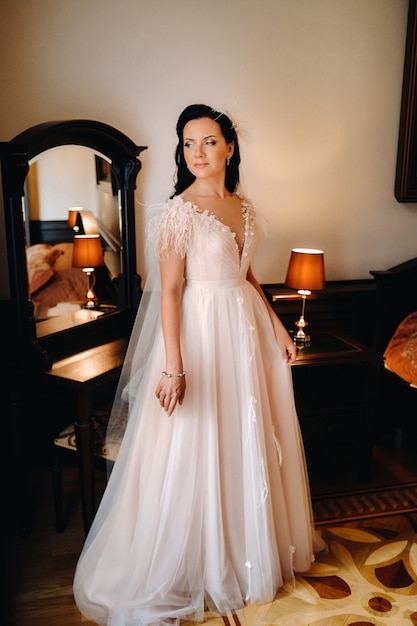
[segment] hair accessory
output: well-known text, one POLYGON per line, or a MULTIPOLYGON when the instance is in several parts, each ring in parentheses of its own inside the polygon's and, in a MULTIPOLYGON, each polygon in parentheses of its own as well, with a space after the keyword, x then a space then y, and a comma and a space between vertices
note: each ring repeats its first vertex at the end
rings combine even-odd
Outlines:
POLYGON ((213 121, 218 121, 221 116, 225 115, 229 119, 231 123, 231 127, 235 132, 239 139, 244 140, 249 140, 249 134, 242 124, 235 121, 233 121, 233 116, 227 110, 223 113, 224 112, 219 112, 213 109, 212 108, 212 113, 217 115, 213 119, 213 121))
MULTIPOLYGON (((231 127, 237 134, 238 132, 238 124, 232 120, 232 119, 229 113, 226 110, 226 113, 221 112, 217 114, 215 118, 213 118, 213 121, 217 121, 221 118, 220 117, 224 115, 228 117, 231 122, 231 127)), ((216 112, 213 108, 211 112, 216 113, 216 112)))
POLYGON ((233 121, 233 119, 231 115, 226 111, 226 115, 231 119, 232 124, 232 128, 235 132, 239 140, 249 141, 250 140, 250 136, 248 131, 244 124, 233 121))

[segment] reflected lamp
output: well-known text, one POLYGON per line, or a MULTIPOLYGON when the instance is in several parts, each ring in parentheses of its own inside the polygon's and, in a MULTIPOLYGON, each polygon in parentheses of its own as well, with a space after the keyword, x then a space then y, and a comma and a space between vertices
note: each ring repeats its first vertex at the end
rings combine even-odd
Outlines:
POLYGON ((305 334, 305 329, 308 324, 305 319, 305 308, 307 296, 311 295, 312 291, 324 289, 325 283, 324 260, 324 254, 322 250, 306 248, 296 248, 292 250, 289 263, 285 282, 286 286, 297 290, 302 298, 302 309, 300 319, 294 324, 299 328, 294 337, 294 341, 296 345, 302 347, 310 344, 310 336, 305 334))
POLYGON ((68 224, 70 228, 72 228, 75 234, 94 234, 99 233, 99 227, 97 219, 92 211, 83 209, 82 207, 70 207, 68 211, 68 224))
POLYGON ((79 233, 81 224, 81 219, 80 212, 84 209, 81 207, 70 207, 68 210, 68 226, 73 230, 75 234, 79 233))
POLYGON ((75 235, 73 245, 73 254, 72 263, 73 267, 81 267, 87 278, 87 300, 83 306, 88 309, 95 308, 98 304, 98 299, 94 291, 94 287, 96 279, 95 274, 95 268, 104 265, 103 252, 99 234, 92 234, 88 235, 75 235))

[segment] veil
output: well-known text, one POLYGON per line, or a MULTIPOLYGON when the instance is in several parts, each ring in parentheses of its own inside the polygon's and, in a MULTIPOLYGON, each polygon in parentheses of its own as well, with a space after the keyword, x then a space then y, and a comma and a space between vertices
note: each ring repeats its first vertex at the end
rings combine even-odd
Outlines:
MULTIPOLYGON (((161 326, 160 319, 160 302, 161 290, 158 253, 158 247, 155 243, 155 225, 163 207, 158 207, 158 213, 150 220, 146 238, 146 249, 149 254, 149 270, 132 330, 115 395, 106 432, 105 449, 107 461, 107 470, 109 475, 118 454, 120 446, 129 422, 130 410, 134 403, 140 403, 143 390, 149 382, 147 375, 148 367, 161 326)), ((140 415, 140 411, 135 411, 135 415, 140 415)))

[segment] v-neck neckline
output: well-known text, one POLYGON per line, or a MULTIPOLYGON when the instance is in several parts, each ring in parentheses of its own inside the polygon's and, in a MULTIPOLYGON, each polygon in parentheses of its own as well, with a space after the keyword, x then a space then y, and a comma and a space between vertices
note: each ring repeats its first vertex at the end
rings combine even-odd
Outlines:
POLYGON ((240 196, 236 196, 239 198, 241 212, 243 231, 243 235, 242 246, 239 245, 236 233, 229 224, 225 223, 220 217, 213 212, 206 209, 201 209, 195 201, 186 200, 180 195, 179 197, 184 204, 188 203, 193 208, 197 214, 206 216, 218 223, 221 227, 226 228, 233 237, 238 254, 240 268, 242 264, 243 254, 244 253, 247 241, 248 227, 248 208, 246 204, 240 196))

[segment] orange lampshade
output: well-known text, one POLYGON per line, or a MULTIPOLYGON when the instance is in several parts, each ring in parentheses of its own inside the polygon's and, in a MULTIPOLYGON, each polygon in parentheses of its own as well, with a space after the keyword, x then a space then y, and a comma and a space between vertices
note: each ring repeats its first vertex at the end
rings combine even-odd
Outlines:
POLYGON ((68 225, 71 229, 72 228, 77 225, 78 216, 79 212, 83 210, 82 207, 70 207, 68 211, 68 225))
POLYGON ((298 290, 314 291, 323 289, 325 285, 324 258, 324 253, 320 250, 305 248, 297 248, 292 250, 286 277, 285 284, 289 287, 298 290))
POLYGON ((72 265, 75 267, 92 268, 104 265, 103 253, 99 234, 92 234, 90 235, 78 235, 74 236, 72 265))

